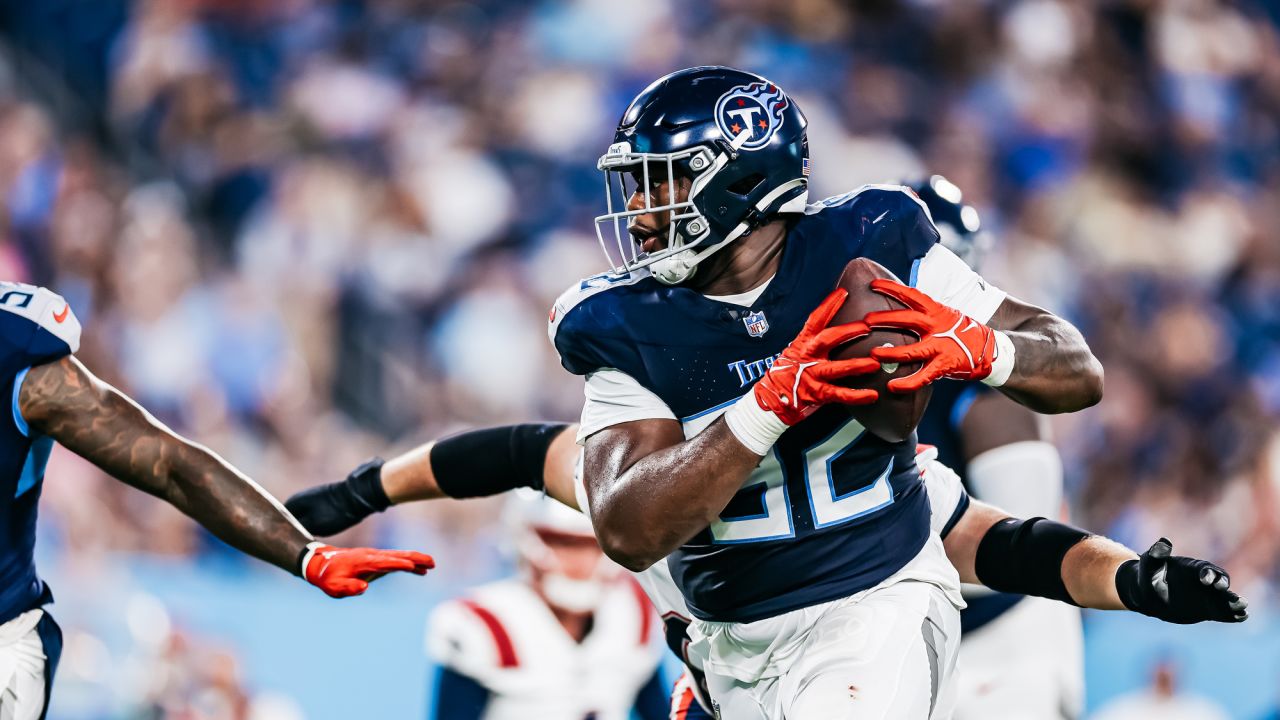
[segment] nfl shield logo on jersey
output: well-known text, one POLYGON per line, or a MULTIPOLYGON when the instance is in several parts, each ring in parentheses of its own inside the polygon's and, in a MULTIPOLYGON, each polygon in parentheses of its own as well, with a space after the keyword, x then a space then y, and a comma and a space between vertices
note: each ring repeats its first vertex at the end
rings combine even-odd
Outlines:
POLYGON ((751 312, 743 320, 743 321, 750 336, 755 337, 761 337, 769 330, 769 324, 763 312, 751 312))

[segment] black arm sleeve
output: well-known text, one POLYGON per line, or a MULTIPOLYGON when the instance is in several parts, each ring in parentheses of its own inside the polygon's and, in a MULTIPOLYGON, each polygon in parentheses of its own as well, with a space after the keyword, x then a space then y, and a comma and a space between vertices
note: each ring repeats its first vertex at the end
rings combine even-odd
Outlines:
POLYGON ((479 720, 483 717, 490 698, 490 691, 473 679, 448 668, 441 668, 438 672, 434 698, 428 716, 429 720, 479 720))
POLYGON ((437 442, 430 451, 430 462, 437 485, 448 497, 463 498, 490 496, 521 487, 542 490, 546 456, 551 443, 569 426, 562 423, 512 425, 464 432, 437 442))
POLYGON ((1067 551, 1091 534, 1074 527, 1040 517, 1025 520, 1007 519, 998 522, 985 534, 980 542, 975 559, 975 571, 981 583, 994 590, 1043 597, 1077 605, 1068 592, 1062 577, 1062 564, 1067 551))
POLYGON ((384 462, 379 458, 374 458, 352 471, 344 481, 311 488, 295 494, 289 498, 285 504, 290 513, 310 532, 319 536, 331 536, 354 526, 373 513, 383 511, 391 504, 381 483, 381 470, 384 462))

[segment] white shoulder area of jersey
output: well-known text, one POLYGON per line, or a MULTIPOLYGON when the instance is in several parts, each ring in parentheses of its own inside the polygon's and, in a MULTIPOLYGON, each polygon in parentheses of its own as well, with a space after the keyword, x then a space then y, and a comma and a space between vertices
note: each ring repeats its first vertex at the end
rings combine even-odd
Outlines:
POLYGON ((425 644, 427 656, 434 661, 471 677, 481 678, 484 673, 501 668, 504 664, 504 648, 518 658, 518 638, 521 621, 534 609, 529 606, 530 597, 536 598, 523 583, 515 580, 504 580, 478 587, 466 596, 441 603, 432 611, 428 620, 425 644))
POLYGON ((68 345, 72 354, 78 351, 80 341, 81 325, 66 300, 61 296, 45 288, 28 284, 8 282, 0 282, 0 309, 27 318, 60 339, 68 345))
POLYGON ((984 279, 950 250, 940 243, 935 243, 919 261, 915 274, 915 286, 939 302, 959 310, 979 322, 987 323, 1008 296, 1004 291, 984 279))
POLYGON ((848 203, 861 194, 870 190, 877 190, 902 193, 919 205, 928 216, 928 208, 908 186, 894 184, 866 184, 840 195, 832 196, 806 206, 804 213, 808 215, 818 214, 826 208, 835 207, 848 203))
POLYGON ((611 289, 633 285, 650 276, 646 267, 622 275, 606 272, 577 281, 562 293, 555 302, 549 314, 548 334, 553 343, 559 326, 565 316, 575 307, 591 297, 611 289))
POLYGON ((457 599, 444 602, 436 606, 429 615, 425 634, 425 651, 429 659, 441 665, 460 670, 469 675, 474 673, 477 668, 495 666, 498 661, 498 650, 485 623, 463 599, 457 599))
POLYGON ((677 419, 674 413, 664 401, 633 378, 619 370, 606 368, 589 374, 584 387, 585 400, 576 440, 581 445, 591 435, 604 429, 621 423, 653 419, 673 420, 677 419))

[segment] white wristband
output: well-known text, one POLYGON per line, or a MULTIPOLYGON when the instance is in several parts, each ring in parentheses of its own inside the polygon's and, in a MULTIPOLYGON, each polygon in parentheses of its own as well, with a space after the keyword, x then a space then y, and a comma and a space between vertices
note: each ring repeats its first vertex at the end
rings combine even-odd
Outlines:
POLYGON ((302 557, 300 571, 300 575, 304 580, 307 579, 307 569, 311 560, 319 548, 324 547, 325 544, 317 541, 312 541, 306 545, 306 551, 302 557))
POLYGON ((724 414, 725 421, 733 435, 746 447, 757 455, 763 456, 769 453, 775 442, 789 427, 772 412, 760 407, 753 392, 749 392, 737 400, 724 414))
POLYGON ((991 373, 981 381, 992 387, 1001 387, 1007 382, 1014 368, 1016 351, 1013 343, 1009 335, 995 329, 995 355, 993 359, 991 373))

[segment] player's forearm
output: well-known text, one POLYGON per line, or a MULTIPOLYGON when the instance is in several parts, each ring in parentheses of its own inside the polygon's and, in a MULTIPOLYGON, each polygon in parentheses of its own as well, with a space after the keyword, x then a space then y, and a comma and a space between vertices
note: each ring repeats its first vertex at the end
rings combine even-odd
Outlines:
POLYGON ((380 483, 391 505, 414 501, 438 499, 446 496, 437 483, 431 466, 430 455, 435 442, 433 441, 419 446, 384 463, 381 468, 380 483))
POLYGON ((573 509, 578 509, 572 480, 578 448, 574 440, 577 425, 544 423, 507 426, 464 432, 443 440, 429 442, 386 462, 381 469, 380 482, 390 504, 453 497, 465 498, 491 495, 520 487, 544 489, 548 495, 573 509), (440 477, 433 461, 439 464, 440 477))
POLYGON ((1064 556, 1061 571, 1063 581, 1068 591, 1077 604, 1083 607, 1104 610, 1125 610, 1117 589, 1116 576, 1119 566, 1129 560, 1137 559, 1137 554, 1120 544, 1102 536, 1091 536, 1078 543, 1064 556))
POLYGON ((1000 388, 1004 393, 1026 407, 1041 413, 1061 413, 1077 411, 1099 403, 1103 393, 1103 369, 1078 330, 1064 320, 1044 311, 1021 313, 1014 323, 1002 322, 1003 308, 991 322, 990 326, 1003 332, 1013 344, 1015 360, 1011 374, 1000 388))
POLYGON ((665 431, 674 434, 663 439, 639 437, 627 430, 638 423, 626 423, 604 430, 588 439, 586 451, 587 484, 593 522, 601 546, 613 560, 633 571, 641 571, 670 554, 714 522, 762 458, 742 445, 721 418, 693 438, 682 442, 678 423, 670 423, 665 431), (663 448, 646 454, 643 447, 663 448))
POLYGON ((118 479, 169 502, 233 546, 296 574, 302 551, 311 539, 272 497, 209 450, 180 437, 116 389, 96 378, 73 357, 31 369, 20 392, 20 408, 29 424, 118 479))
POLYGON ((312 539, 275 498, 208 449, 171 434, 155 448, 150 458, 140 458, 143 464, 150 463, 165 480, 158 487, 146 481, 151 470, 134 467, 131 474, 116 475, 122 480, 166 500, 231 546, 294 574, 300 573, 299 561, 304 548, 312 539))
POLYGON ((286 506, 309 531, 321 536, 331 536, 355 526, 369 516, 395 504, 450 497, 460 499, 491 496, 522 487, 539 489, 572 508, 577 509, 573 478, 576 449, 572 427, 556 423, 514 425, 469 431, 423 445, 386 462, 376 458, 351 471, 345 480, 302 490, 288 499, 286 506))

